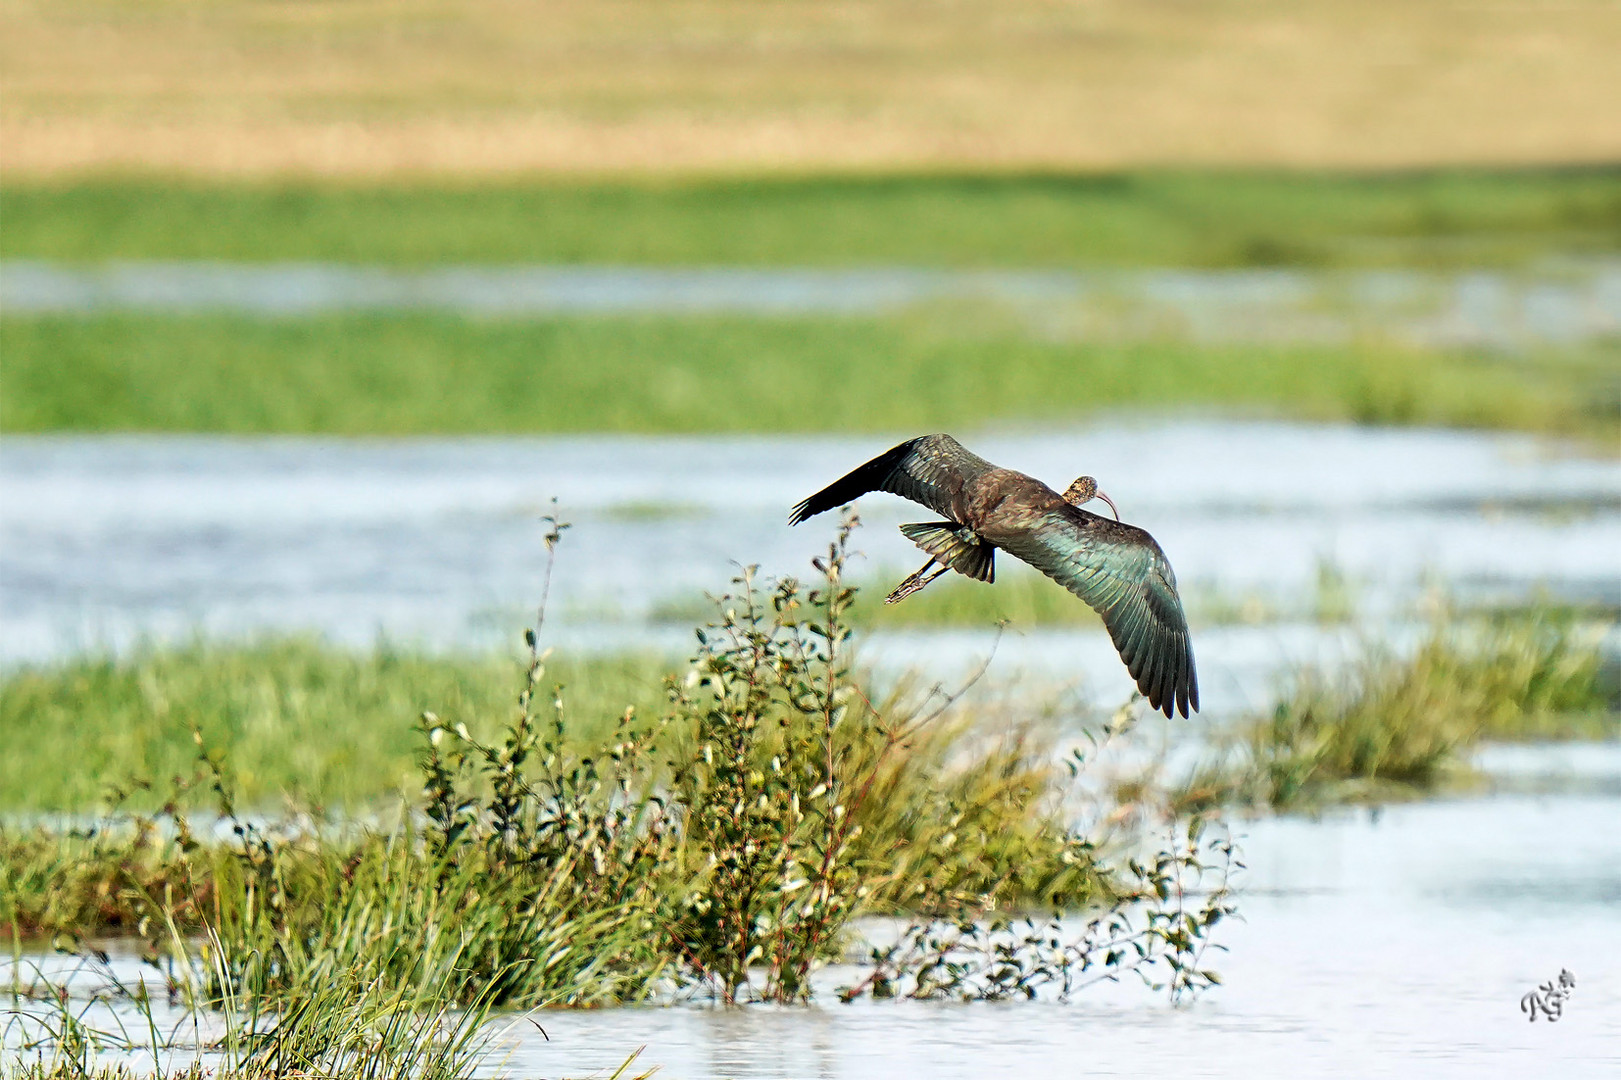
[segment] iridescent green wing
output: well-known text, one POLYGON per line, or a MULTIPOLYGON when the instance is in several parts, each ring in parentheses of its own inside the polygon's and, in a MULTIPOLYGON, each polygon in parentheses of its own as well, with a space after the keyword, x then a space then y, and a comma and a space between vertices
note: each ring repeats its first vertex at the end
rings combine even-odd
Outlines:
POLYGON ((1101 615, 1112 640, 1140 690, 1153 706, 1171 717, 1174 706, 1185 717, 1199 708, 1195 665, 1184 611, 1176 589, 1174 573, 1158 544, 1143 530, 1072 508, 1062 508, 1040 512, 1028 526, 993 537, 996 544, 1066 587, 1101 615))
POLYGON ((848 503, 869 492, 882 491, 913 500, 956 522, 958 499, 965 485, 993 468, 991 464, 968 451, 949 435, 935 434, 912 439, 896 446, 847 474, 794 507, 789 523, 796 525, 810 517, 848 503))

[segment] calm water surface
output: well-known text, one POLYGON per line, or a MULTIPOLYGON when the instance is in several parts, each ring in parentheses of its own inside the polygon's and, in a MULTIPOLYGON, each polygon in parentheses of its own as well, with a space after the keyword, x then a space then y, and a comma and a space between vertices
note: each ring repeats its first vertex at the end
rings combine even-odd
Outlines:
POLYGON ((1041 333, 1073 339, 1169 339, 1200 341, 1341 341, 1369 333, 1428 344, 1519 345, 1569 344, 1614 336, 1621 327, 1621 261, 1583 259, 1558 261, 1521 271, 1315 271, 1298 269, 1097 271, 1033 270, 955 271, 894 266, 853 269, 712 267, 672 268, 620 266, 474 266, 416 269, 313 263, 114 262, 88 267, 25 260, 0 263, 0 294, 11 312, 80 313, 121 310, 179 312, 222 310, 283 317, 356 310, 443 310, 499 315, 736 313, 750 315, 870 316, 930 304, 987 303, 1010 309, 1041 333))
POLYGON ((1136 986, 1095 987, 1071 1003, 980 1005, 884 1003, 792 1010, 667 1009, 543 1016, 551 1044, 525 1035, 510 1059, 516 1072, 600 1068, 634 1042, 671 1077, 872 1080, 888 1077, 1410 1077, 1602 1077, 1621 1069, 1621 855, 1614 823, 1621 820, 1621 799, 1614 794, 1579 798, 1520 797, 1425 804, 1386 810, 1376 822, 1361 812, 1321 821, 1255 821, 1243 830, 1247 873, 1239 922, 1221 932, 1229 953, 1214 957, 1225 984, 1183 1010, 1136 986), (1518 1006, 1523 994, 1558 974, 1562 966, 1575 972, 1579 984, 1558 1024, 1528 1023, 1518 1006))

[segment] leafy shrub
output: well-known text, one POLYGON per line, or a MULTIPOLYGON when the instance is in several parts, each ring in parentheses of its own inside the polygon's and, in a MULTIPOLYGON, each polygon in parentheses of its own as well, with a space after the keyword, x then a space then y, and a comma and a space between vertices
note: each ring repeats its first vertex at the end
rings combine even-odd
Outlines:
MULTIPOLYGON (((425 713, 418 727, 424 795, 391 826, 312 821, 256 822, 237 812, 226 760, 198 734, 198 783, 210 788, 231 838, 224 844, 191 824, 172 798, 162 823, 141 822, 141 862, 121 864, 115 925, 138 928, 199 1005, 252 1007, 294 1017, 314 993, 353 982, 470 1006, 593 1005, 700 994, 722 1000, 806 1001, 816 965, 844 955, 854 917, 884 912, 917 918, 904 947, 877 952, 866 991, 1008 997, 1010 963, 1020 989, 1076 986, 1075 973, 1170 972, 1165 982, 1177 994, 1214 980, 1197 965, 1210 930, 1230 907, 1223 876, 1230 848, 1190 830, 1183 839, 1114 864, 1066 819, 1067 774, 1047 740, 1016 724, 991 737, 956 698, 893 692, 875 704, 854 673, 847 613, 855 595, 842 578, 852 517, 817 566, 814 588, 789 579, 762 588, 748 569, 698 636, 692 663, 665 681, 666 710, 652 719, 627 708, 597 742, 577 739, 566 685, 546 686, 546 657, 533 630, 515 709, 493 740, 425 713), (1030 912, 1092 911, 1075 938, 1060 913, 1039 921, 1030 912), (186 947, 200 932, 210 940, 199 971, 186 947), (1198 905, 1183 900, 1216 874, 1198 905)), ((40 908, 36 898, 69 871, 45 858, 34 895, 11 902, 34 930, 71 929, 108 917, 91 906, 40 908)), ((79 854, 123 858, 108 836, 79 854)))

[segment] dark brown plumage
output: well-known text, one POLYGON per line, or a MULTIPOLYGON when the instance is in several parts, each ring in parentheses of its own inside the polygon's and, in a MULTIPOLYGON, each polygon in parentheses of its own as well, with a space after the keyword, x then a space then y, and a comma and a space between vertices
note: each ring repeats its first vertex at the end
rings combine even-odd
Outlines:
MULTIPOLYGON (((795 506, 790 519, 793 525, 876 490, 898 495, 930 508, 948 520, 901 526, 904 533, 931 556, 931 561, 890 596, 894 602, 951 569, 982 581, 994 581, 994 551, 999 548, 1037 568, 1099 612, 1126 666, 1150 705, 1171 717, 1175 709, 1185 717, 1199 708, 1196 673, 1187 624, 1170 566, 1158 544, 1143 529, 1084 511, 1042 482, 1017 471, 999 468, 966 450, 950 435, 938 434, 911 439, 883 453, 795 506), (936 561, 944 567, 932 577, 921 577, 936 561)), ((1089 476, 1071 484, 1070 493, 1079 503, 1100 494, 1089 476)))

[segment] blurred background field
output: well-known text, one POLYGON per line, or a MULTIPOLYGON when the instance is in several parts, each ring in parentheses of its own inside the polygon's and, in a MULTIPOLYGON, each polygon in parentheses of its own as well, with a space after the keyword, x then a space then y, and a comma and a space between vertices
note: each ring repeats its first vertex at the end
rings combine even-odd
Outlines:
POLYGON ((581 317, 535 320, 363 314, 289 320, 226 316, 11 316, 0 330, 8 383, 0 420, 9 431, 292 433, 348 435, 874 431, 1070 423, 1121 410, 1555 431, 1611 445, 1621 392, 1617 375, 1621 352, 1608 342, 1507 354, 1478 348, 1428 349, 1393 342, 1221 344, 1056 341, 1030 332, 999 313, 958 310, 888 319, 581 317))
POLYGON ((394 265, 507 263, 778 266, 1111 267, 1524 268, 1560 256, 1612 255, 1621 243, 1620 167, 1611 162, 1543 167, 1489 159, 1477 166, 1396 170, 1144 167, 1088 173, 989 169, 871 174, 700 176, 651 171, 614 179, 469 177, 415 179, 162 177, 147 174, 40 176, 7 171, 4 258, 80 261, 127 259, 284 260, 394 265))
POLYGON ((219 176, 301 173, 331 176, 695 170, 1113 168, 1195 164, 1375 168, 1447 164, 1612 163, 1621 151, 1621 120, 1602 104, 1621 96, 1613 58, 1621 45, 1621 16, 1604 0, 1532 0, 1486 5, 1453 0, 1293 3, 1226 0, 1211 3, 1016 0, 1001 4, 892 0, 888 2, 507 2, 467 5, 435 0, 269 4, 240 0, 204 5, 7 0, 1 58, 8 85, 0 126, 10 168, 37 174, 121 168, 219 176))
MULTIPOLYGON (((1218 290, 1301 288, 1347 328, 1302 333, 1300 317, 1248 333, 1249 356, 1156 313, 1109 320, 984 301, 831 319, 815 312, 719 319, 637 310, 569 317, 459 309, 294 319, 191 311, 35 311, 7 279, 5 429, 369 434, 861 429, 1076 420, 1108 407, 1220 408, 1248 414, 1574 431, 1603 439, 1618 408, 1614 260, 1621 247, 1621 125, 1607 101, 1621 21, 1608 4, 950 3, 388 3, 52 4, 12 0, 1 9, 0 258, 9 267, 97 268, 155 261, 404 268, 596 267, 1125 272, 1209 272, 1218 290), (1444 313, 1484 289, 1514 294, 1487 322, 1534 317, 1539 293, 1575 277, 1580 315, 1527 343, 1511 333, 1412 339, 1357 313, 1356 297, 1393 270, 1422 274, 1444 313), (882 369, 878 395, 838 394, 856 371, 882 369)), ((1188 286, 1127 280, 1124 296, 1188 286)))
POLYGON ((1382 174, 1158 171, 1096 176, 924 176, 400 186, 134 180, 11 181, 1 192, 11 308, 0 332, 9 377, 0 420, 8 430, 295 432, 348 434, 856 430, 1075 420, 1109 408, 1223 409, 1241 414, 1571 431, 1604 438, 1618 411, 1614 253, 1621 248, 1621 172, 1598 167, 1382 174), (106 266, 137 280, 192 260, 205 280, 235 265, 282 267, 289 280, 239 286, 243 304, 191 295, 184 281, 122 306, 72 298, 35 307, 19 275, 39 266, 84 275, 106 266), (477 272, 489 278, 449 301, 333 299, 299 312, 299 272, 477 272), (503 301, 503 290, 534 265, 599 274, 602 299, 546 312, 503 301), (682 272, 729 272, 765 296, 765 303, 637 300, 643 267, 679 287, 682 272), (926 269, 1008 294, 868 303, 862 297, 926 269), (817 303, 817 285, 793 274, 847 275, 844 299, 817 303), (859 372, 873 393, 847 393, 859 372))
MULTIPOLYGON (((34 964, 50 939, 83 957, 163 915, 226 928, 226 954, 294 958, 224 982, 323 1019, 335 970, 409 990, 416 1014, 517 962, 573 926, 620 975, 576 954, 510 1001, 634 1001, 692 954, 656 954, 579 848, 545 872, 606 906, 571 908, 510 860, 498 780, 446 786, 437 747, 495 745, 561 698, 568 721, 550 750, 527 756, 538 783, 591 784, 639 759, 623 725, 673 719, 663 778, 713 766, 689 737, 708 714, 682 697, 696 627, 736 611, 734 574, 813 577, 834 525, 786 526, 789 505, 902 437, 938 430, 1059 487, 1086 471, 1169 553, 1192 623, 1205 709, 1191 721, 1132 723, 1127 679, 1095 616, 1056 586, 1003 559, 995 586, 947 581, 893 608, 878 600, 920 558, 893 526, 922 514, 887 497, 862 498, 848 577, 864 739, 883 711, 990 666, 938 739, 918 743, 861 820, 879 847, 823 894, 857 914, 1001 917, 1047 903, 1124 912, 1130 853, 1192 814, 1226 818, 1253 852, 1220 989, 1168 1031, 1162 998, 1097 986, 1066 1010, 634 1010, 559 1015, 513 1045, 520 1074, 611 1072, 642 1041, 674 1077, 1104 1074, 1112 1061, 1179 1076, 1241 1059, 1252 1075, 1394 1071, 1416 1051, 1449 1076, 1503 1067, 1576 1076, 1621 1032, 1613 820, 1621 787, 1621 108, 1621 9, 1600 0, 811 2, 323 0, 0 0, 0 930, 34 964), (442 911, 410 830, 454 794, 478 844, 442 911), (1555 1049, 1499 1022, 1524 991, 1574 962, 1581 980, 1555 1049), (559 650, 523 705, 523 629, 548 578, 542 516, 565 517, 541 644, 559 650), (250 822, 246 855, 207 832, 228 791, 250 822), (399 951, 408 940, 465 940, 478 957, 399 951)), ((634 892, 638 919, 692 888, 727 903, 698 840, 634 892)), ((822 1003, 850 958, 814 932, 822 1003)), ((790 913, 812 889, 788 872, 766 890, 790 913)), ((616 795, 587 807, 612 832, 616 795)))

